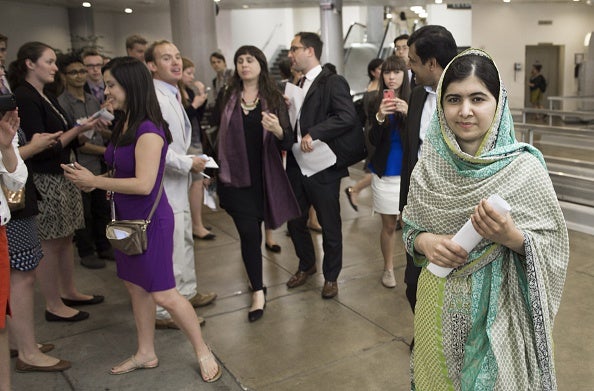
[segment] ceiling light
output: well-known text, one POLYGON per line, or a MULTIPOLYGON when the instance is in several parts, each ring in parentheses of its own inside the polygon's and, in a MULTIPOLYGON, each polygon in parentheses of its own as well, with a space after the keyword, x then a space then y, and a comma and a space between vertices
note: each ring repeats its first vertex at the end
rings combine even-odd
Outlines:
POLYGON ((82 7, 89 8, 91 7, 91 3, 89 2, 83 2, 82 5, 82 7))
POLYGON ((393 18, 393 14, 391 13, 387 13, 386 16, 387 19, 391 19, 393 18))
POLYGON ((423 7, 419 6, 412 6, 414 7, 410 7, 410 10, 416 13, 417 13, 423 10, 423 7))
POLYGON ((130 8, 125 8, 124 11, 125 13, 130 14, 134 11, 130 8))
POLYGON ((435 3, 438 4, 442 4, 443 0, 435 0, 435 3))
POLYGON ((426 19, 428 17, 428 13, 425 11, 426 12, 419 13, 418 17, 419 16, 421 18, 426 19))
POLYGON ((504 3, 509 3, 512 1, 510 0, 503 0, 504 3))
POLYGON ((245 4, 242 6, 242 8, 247 9, 249 8, 249 5, 245 4))

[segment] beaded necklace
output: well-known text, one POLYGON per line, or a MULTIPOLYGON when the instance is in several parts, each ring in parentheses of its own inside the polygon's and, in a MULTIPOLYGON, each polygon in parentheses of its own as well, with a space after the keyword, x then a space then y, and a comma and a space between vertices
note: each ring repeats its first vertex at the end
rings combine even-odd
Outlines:
POLYGON ((241 98, 241 106, 243 111, 245 115, 248 115, 249 113, 250 112, 256 108, 259 102, 259 96, 257 96, 255 100, 250 103, 246 102, 243 97, 243 93, 242 91, 241 98))

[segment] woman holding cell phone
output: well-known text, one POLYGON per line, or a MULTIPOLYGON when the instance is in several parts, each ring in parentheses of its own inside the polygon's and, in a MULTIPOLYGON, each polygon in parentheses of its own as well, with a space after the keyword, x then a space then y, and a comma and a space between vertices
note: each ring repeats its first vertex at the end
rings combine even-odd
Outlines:
POLYGON ((404 60, 396 56, 391 56, 382 63, 379 91, 375 103, 375 117, 369 135, 370 142, 376 148, 368 166, 373 175, 372 178, 373 210, 381 215, 382 223, 380 242, 384 263, 384 269, 381 281, 386 288, 394 288, 396 284, 393 269, 393 260, 396 232, 401 226, 398 207, 402 161, 403 154, 402 150, 401 133, 405 128, 405 122, 408 109, 408 98, 410 94, 410 87, 407 75, 407 66, 404 60))

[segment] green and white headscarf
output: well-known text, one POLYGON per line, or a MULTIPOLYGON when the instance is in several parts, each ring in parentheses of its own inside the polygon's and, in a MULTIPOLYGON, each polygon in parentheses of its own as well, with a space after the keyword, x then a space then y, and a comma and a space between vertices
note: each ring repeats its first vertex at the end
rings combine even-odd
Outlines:
MULTIPOLYGON (((407 205, 403 212, 404 229, 403 236, 407 249, 419 266, 427 266, 427 260, 414 250, 414 240, 421 231, 452 236, 464 225, 480 200, 497 193, 511 205, 513 221, 525 236, 525 256, 518 254, 498 244, 483 239, 469 255, 468 262, 444 279, 436 277, 423 268, 419 281, 417 306, 415 312, 415 342, 413 382, 419 390, 556 390, 552 337, 553 322, 559 306, 569 255, 569 247, 566 226, 541 153, 532 146, 516 141, 506 92, 501 81, 498 104, 494 118, 475 156, 463 152, 446 122, 441 101, 443 76, 449 70, 447 66, 438 85, 437 110, 434 114, 423 147, 422 156, 412 173, 407 205)), ((456 57, 475 55, 490 57, 482 50, 468 49, 456 57)))

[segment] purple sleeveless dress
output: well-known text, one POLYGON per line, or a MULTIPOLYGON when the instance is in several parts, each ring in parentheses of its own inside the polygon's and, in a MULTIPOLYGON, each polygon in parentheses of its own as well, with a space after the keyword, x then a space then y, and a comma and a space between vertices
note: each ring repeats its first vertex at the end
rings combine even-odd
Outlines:
MULTIPOLYGON (((174 219, 172 210, 169 204, 164 189, 160 200, 147 230, 148 245, 146 251, 139 255, 127 255, 114 249, 118 277, 141 287, 150 292, 167 290, 175 287, 172 256, 173 252, 173 241, 174 219)), ((115 158, 115 178, 129 178, 135 176, 135 149, 137 138, 146 133, 157 133, 165 142, 161 152, 159 168, 155 184, 150 195, 127 194, 115 193, 114 199, 117 219, 146 219, 157 196, 164 172, 165 164, 165 158, 168 148, 164 131, 149 121, 142 122, 136 132, 136 140, 133 144, 115 147, 110 142, 105 153, 105 159, 108 166, 113 167, 115 158)))

